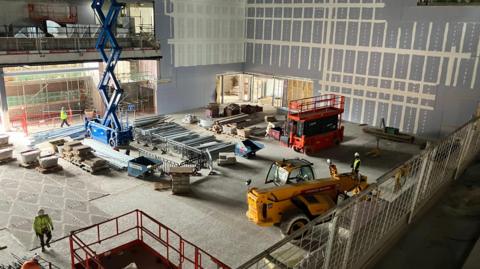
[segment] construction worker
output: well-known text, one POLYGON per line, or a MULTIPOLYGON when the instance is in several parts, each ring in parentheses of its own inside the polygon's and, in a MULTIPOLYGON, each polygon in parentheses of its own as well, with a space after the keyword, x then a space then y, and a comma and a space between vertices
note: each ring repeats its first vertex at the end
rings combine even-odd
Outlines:
POLYGON ((266 130, 265 137, 269 137, 270 133, 270 130, 274 128, 275 128, 275 124, 271 122, 268 122, 268 124, 266 130))
POLYGON ((360 157, 360 155, 357 151, 354 155, 354 158, 351 165, 352 171, 352 175, 357 178, 360 179, 360 175, 359 170, 361 162, 360 157))
POLYGON ((43 253, 45 250, 45 246, 49 248, 50 248, 50 244, 49 244, 52 237, 52 233, 51 233, 54 229, 51 218, 50 218, 48 214, 45 214, 44 210, 41 208, 38 212, 38 216, 36 217, 35 218, 33 226, 35 232, 38 237, 39 237, 41 245, 42 251, 43 253), (46 240, 45 242, 45 238, 46 236, 46 240))
POLYGON ((335 179, 338 179, 338 171, 336 165, 334 164, 333 163, 330 159, 327 159, 327 164, 329 165, 329 169, 331 177, 335 179))
POLYGON ((21 267, 21 269, 40 269, 42 268, 40 264, 39 265, 40 257, 40 256, 36 254, 32 257, 32 259, 25 261, 21 267))
POLYGON ((61 110, 60 115, 61 123, 61 127, 62 129, 65 123, 68 127, 69 126, 71 125, 67 122, 68 116, 66 112, 64 107, 62 107, 61 110))

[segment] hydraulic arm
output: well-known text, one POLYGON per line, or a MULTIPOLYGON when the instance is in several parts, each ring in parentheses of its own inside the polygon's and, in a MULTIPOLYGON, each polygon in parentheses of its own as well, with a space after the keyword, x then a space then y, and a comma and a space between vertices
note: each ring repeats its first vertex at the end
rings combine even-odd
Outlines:
POLYGON ((99 52, 102 59, 105 64, 105 70, 98 86, 100 94, 106 108, 103 117, 86 121, 87 135, 94 139, 110 145, 114 147, 127 145, 133 139, 132 128, 127 125, 124 126, 117 116, 117 110, 123 94, 123 90, 114 72, 121 55, 122 50, 117 41, 113 30, 116 24, 119 15, 124 5, 123 3, 118 3, 117 0, 110 0, 111 4, 107 14, 103 12, 102 8, 104 4, 105 0, 93 0, 92 7, 98 17, 102 26, 96 45, 96 48, 99 52), (106 51, 107 44, 110 44, 110 52, 108 55, 106 51), (112 92, 109 91, 113 88, 112 92))

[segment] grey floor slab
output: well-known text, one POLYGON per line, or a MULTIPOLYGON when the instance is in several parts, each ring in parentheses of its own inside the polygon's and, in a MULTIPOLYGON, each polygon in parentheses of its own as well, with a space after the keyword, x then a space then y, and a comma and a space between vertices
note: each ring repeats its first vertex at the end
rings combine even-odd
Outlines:
POLYGON ((88 182, 92 176, 67 163, 60 163, 65 167, 64 171, 53 174, 41 174, 36 171, 19 167, 15 162, 0 167, 0 213, 5 217, 0 219, 0 228, 7 228, 18 241, 27 249, 38 247, 39 242, 35 236, 32 227, 33 221, 39 209, 43 208, 52 218, 55 228, 53 235, 54 240, 65 237, 70 231, 93 224, 110 216, 106 213, 92 205, 88 202, 108 194, 88 182))

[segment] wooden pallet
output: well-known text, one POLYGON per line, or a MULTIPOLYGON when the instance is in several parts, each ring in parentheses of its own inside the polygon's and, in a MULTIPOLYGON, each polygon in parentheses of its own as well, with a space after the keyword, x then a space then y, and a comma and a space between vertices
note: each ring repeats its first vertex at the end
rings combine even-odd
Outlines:
POLYGON ((107 165, 103 167, 93 169, 87 165, 86 165, 81 162, 75 161, 77 160, 64 158, 63 159, 76 166, 87 172, 88 172, 94 175, 101 172, 109 170, 110 167, 107 165))
POLYGON ((19 163, 19 167, 22 167, 28 169, 32 169, 38 166, 39 165, 38 160, 37 162, 25 163, 19 163))
POLYGON ((109 171, 110 167, 108 165, 106 166, 101 167, 93 169, 90 167, 86 165, 84 165, 80 168, 92 174, 93 175, 98 174, 102 172, 106 172, 109 171))
POLYGON ((15 158, 9 157, 11 158, 8 158, 0 160, 0 165, 2 165, 18 160, 15 158))
POLYGON ((63 167, 59 165, 56 166, 48 168, 43 168, 40 166, 36 167, 35 169, 39 172, 43 174, 53 173, 58 172, 63 170, 63 167))

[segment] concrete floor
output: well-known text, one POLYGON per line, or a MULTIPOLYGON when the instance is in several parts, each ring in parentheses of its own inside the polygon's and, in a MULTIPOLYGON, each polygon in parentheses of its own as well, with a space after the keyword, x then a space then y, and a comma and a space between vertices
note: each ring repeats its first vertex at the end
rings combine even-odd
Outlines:
MULTIPOLYGON (((114 172, 109 176, 98 176, 92 180, 92 176, 76 167, 66 167, 68 171, 77 175, 79 180, 84 180, 102 192, 110 195, 88 202, 88 206, 93 206, 112 217, 137 209, 142 210, 177 232, 184 238, 197 245, 230 266, 236 267, 280 240, 281 236, 278 229, 259 227, 248 221, 245 215, 247 209, 246 200, 247 188, 244 183, 246 179, 252 179, 254 186, 261 187, 264 183, 265 177, 272 161, 284 158, 305 158, 315 164, 317 177, 329 176, 325 158, 331 158, 336 164, 340 171, 348 171, 353 153, 357 151, 362 155, 362 174, 368 175, 370 183, 387 171, 410 158, 419 151, 418 146, 385 141, 381 141, 382 156, 378 158, 365 157, 365 153, 374 148, 376 143, 374 138, 363 133, 358 125, 346 123, 345 141, 341 146, 325 150, 314 156, 305 156, 280 145, 277 141, 261 138, 260 142, 265 144, 266 148, 258 152, 256 158, 250 160, 238 158, 239 163, 235 166, 227 167, 215 167, 216 175, 193 178, 192 193, 187 196, 174 196, 168 191, 155 191, 151 182, 129 178, 126 173, 114 172)), ((0 251, 0 264, 11 261, 10 252, 21 255, 31 255, 10 229, 0 230, 0 245, 5 244, 9 248, 0 251)), ((68 240, 64 239, 53 244, 52 249, 41 255, 46 259, 51 261, 61 268, 67 268, 69 264, 68 240)), ((236 139, 221 135, 220 139, 236 141, 236 139)), ((174 116, 175 120, 183 117, 184 113, 174 116)), ((202 111, 188 112, 202 116, 202 111)), ((9 180, 17 180, 14 176, 9 180)), ((262 128, 266 125, 261 123, 262 128)))
POLYGON ((480 181, 480 160, 470 166, 462 176, 449 187, 449 191, 423 216, 422 216, 376 265, 375 269, 419 268, 426 269, 453 269, 462 268, 466 259, 470 255, 470 259, 465 265, 464 269, 480 268, 479 260, 480 246, 475 249, 470 253, 480 234, 480 181))

